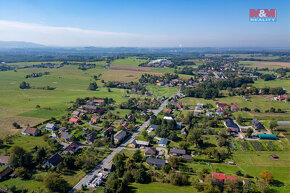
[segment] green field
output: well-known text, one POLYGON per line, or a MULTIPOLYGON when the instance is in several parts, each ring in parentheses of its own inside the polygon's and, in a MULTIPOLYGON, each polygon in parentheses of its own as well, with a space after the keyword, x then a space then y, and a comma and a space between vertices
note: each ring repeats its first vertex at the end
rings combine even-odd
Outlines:
POLYGON ((156 183, 142 184, 134 183, 130 185, 130 193, 156 193, 154 192, 163 193, 174 193, 178 192, 183 193, 193 193, 198 192, 191 186, 176 186, 169 184, 160 183, 156 183))
POLYGON ((163 87, 155 85, 147 85, 146 87, 148 91, 152 93, 155 96, 159 97, 166 96, 164 97, 169 97, 171 96, 179 90, 177 88, 167 87, 163 87))
MULTIPOLYGON (((51 117, 62 115, 66 113, 65 109, 72 104, 69 103, 79 97, 111 97, 118 103, 128 100, 122 96, 127 94, 124 89, 111 89, 112 92, 108 92, 106 88, 101 87, 96 91, 91 91, 87 89, 90 82, 94 81, 93 76, 107 71, 102 68, 96 68, 85 71, 79 70, 77 66, 64 66, 64 67, 56 69, 31 68, 18 70, 17 72, 11 71, 0 72, 0 88, 1 92, 0 99, 0 134, 3 136, 13 132, 12 123, 15 121, 23 125, 28 124, 33 125, 51 117), (40 87, 47 86, 56 87, 56 90, 45 90, 35 89, 21 90, 18 85, 23 81, 29 82, 31 86, 40 87), (41 77, 25 79, 25 75, 33 73, 44 72, 46 71, 50 72, 50 75, 45 75, 41 77), (35 108, 37 104, 40 105, 40 109, 35 108)), ((101 86, 102 84, 99 80, 97 85, 101 86)))
MULTIPOLYGON (((199 103, 207 104, 207 103, 211 104, 215 107, 216 107, 216 103, 236 104, 239 108, 246 107, 251 108, 249 109, 254 110, 254 108, 260 109, 262 113, 263 112, 270 109, 270 107, 279 108, 283 110, 290 110, 290 105, 289 103, 285 103, 278 101, 272 101, 272 96, 268 95, 265 96, 261 95, 252 95, 254 96, 250 96, 250 100, 248 101, 247 101, 240 96, 236 96, 228 97, 230 96, 218 98, 217 97, 215 101, 211 100, 207 100, 200 98, 187 97, 183 99, 180 100, 184 105, 195 106, 199 103)), ((283 113, 287 116, 289 114, 287 113, 283 113)))
POLYGON ((282 87, 286 89, 288 92, 290 89, 290 79, 282 79, 284 80, 277 79, 269 81, 265 81, 261 79, 260 79, 256 81, 254 81, 256 82, 252 85, 258 88, 269 87, 282 87))
POLYGON ((129 58, 121 59, 113 60, 111 63, 111 65, 118 65, 133 66, 137 66, 142 63, 148 62, 148 60, 144 59, 139 59, 136 57, 127 57, 129 58))

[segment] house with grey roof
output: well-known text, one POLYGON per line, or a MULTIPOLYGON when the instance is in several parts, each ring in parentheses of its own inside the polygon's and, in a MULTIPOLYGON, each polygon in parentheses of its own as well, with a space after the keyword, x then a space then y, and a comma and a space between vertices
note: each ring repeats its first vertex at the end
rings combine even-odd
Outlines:
POLYGON ((168 143, 168 139, 163 138, 159 140, 158 145, 159 146, 166 147, 168 143))
POLYGON ((161 159, 153 158, 148 157, 146 160, 146 163, 151 166, 155 166, 154 165, 158 167, 159 168, 161 168, 164 164, 165 166, 165 160, 161 159))
POLYGON ((45 126, 46 131, 47 130, 56 130, 57 128, 57 126, 55 124, 49 123, 45 126))
POLYGON ((126 131, 122 130, 118 132, 114 135, 114 142, 117 144, 121 143, 125 138, 127 135, 126 131))

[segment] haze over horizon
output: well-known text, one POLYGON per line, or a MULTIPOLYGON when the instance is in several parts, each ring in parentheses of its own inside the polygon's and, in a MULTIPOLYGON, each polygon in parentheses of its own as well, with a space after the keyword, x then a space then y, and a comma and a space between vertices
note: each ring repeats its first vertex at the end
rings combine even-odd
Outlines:
POLYGON ((193 1, 189 2, 184 0, 180 1, 175 0, 163 1, 112 1, 101 2, 89 1, 59 1, 53 0, 49 1, 31 0, 12 0, 10 1, 0 1, 0 41, 19 41, 30 42, 50 46, 80 47, 85 46, 108 47, 226 47, 289 47, 290 43, 290 16, 289 11, 290 5, 290 1, 246 1, 236 2, 223 0, 223 3, 209 0, 203 1, 193 1), (249 22, 249 9, 259 9, 257 8, 277 9, 277 13, 278 17, 277 22, 269 23, 253 23, 249 22))

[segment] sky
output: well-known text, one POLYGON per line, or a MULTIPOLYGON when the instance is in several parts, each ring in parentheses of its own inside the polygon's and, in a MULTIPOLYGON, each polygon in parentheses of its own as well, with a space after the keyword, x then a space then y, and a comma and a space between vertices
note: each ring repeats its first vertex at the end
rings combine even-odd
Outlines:
POLYGON ((0 41, 26 41, 51 46, 62 46, 77 47, 82 46, 123 47, 290 47, 290 1, 285 0, 202 0, 87 0, 0 0, 0 41), (249 9, 277 9, 277 22, 249 22, 249 9))

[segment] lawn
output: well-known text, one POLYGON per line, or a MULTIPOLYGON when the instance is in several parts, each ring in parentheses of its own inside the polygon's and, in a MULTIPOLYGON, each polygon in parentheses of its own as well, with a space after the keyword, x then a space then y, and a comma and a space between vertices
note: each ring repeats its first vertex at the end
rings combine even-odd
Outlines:
POLYGON ((121 59, 113 60, 111 63, 111 65, 118 65, 133 66, 137 66, 142 63, 148 62, 148 60, 144 59, 139 59, 136 57, 127 57, 129 58, 121 59))
POLYGON ((3 146, 2 150, 0 147, 0 154, 6 153, 4 148, 6 148, 7 152, 9 151, 11 147, 16 146, 22 147, 23 148, 27 151, 29 152, 32 151, 35 146, 41 147, 45 147, 48 145, 47 142, 45 142, 41 136, 34 137, 32 136, 28 136, 20 134, 15 134, 17 135, 13 135, 13 136, 11 139, 10 143, 3 145, 3 146))
POLYGON ((163 87, 155 85, 154 85, 151 84, 146 86, 147 90, 153 94, 154 96, 161 97, 163 96, 168 97, 172 96, 172 95, 178 91, 178 88, 174 87, 176 88, 170 87, 163 87))
POLYGON ((256 81, 254 81, 256 82, 252 85, 258 88, 269 87, 282 87, 289 91, 290 89, 290 79, 281 79, 283 80, 277 79, 269 81, 265 81, 261 79, 260 79, 256 81))
POLYGON ((191 193, 198 192, 191 186, 175 186, 170 184, 160 183, 156 183, 142 184, 134 183, 130 185, 129 184, 130 189, 129 193, 156 193, 154 192, 163 193, 174 193, 178 192, 187 193, 191 193))

